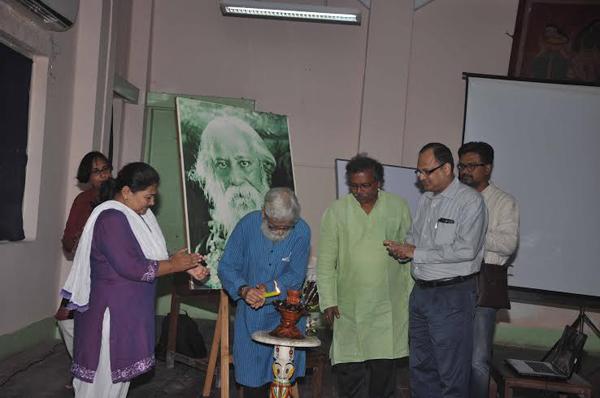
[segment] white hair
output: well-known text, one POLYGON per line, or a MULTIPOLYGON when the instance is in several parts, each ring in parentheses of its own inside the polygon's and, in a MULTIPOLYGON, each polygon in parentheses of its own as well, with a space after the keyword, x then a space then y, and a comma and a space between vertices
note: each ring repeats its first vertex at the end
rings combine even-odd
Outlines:
POLYGON ((264 201, 263 209, 266 215, 270 219, 280 221, 289 221, 296 222, 300 216, 301 207, 294 192, 289 188, 283 187, 271 188, 266 194, 264 201))

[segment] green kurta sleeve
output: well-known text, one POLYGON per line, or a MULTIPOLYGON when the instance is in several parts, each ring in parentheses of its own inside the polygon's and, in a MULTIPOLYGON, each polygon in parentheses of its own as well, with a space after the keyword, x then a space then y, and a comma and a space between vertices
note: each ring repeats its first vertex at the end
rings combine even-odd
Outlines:
POLYGON ((318 250, 317 281, 317 286, 319 294, 319 303, 321 311, 337 305, 337 280, 336 271, 338 259, 339 243, 336 221, 333 209, 328 209, 323 216, 321 223, 318 250))

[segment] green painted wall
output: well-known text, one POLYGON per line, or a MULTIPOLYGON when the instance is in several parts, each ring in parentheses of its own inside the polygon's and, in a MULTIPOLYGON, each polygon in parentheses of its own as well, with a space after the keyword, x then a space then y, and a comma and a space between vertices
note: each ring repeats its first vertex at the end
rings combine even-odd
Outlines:
MULTIPOLYGON (((60 339, 54 317, 49 317, 34 323, 13 333, 0 336, 0 360, 27 349, 45 341, 60 339)), ((549 349, 560 338, 562 331, 537 328, 523 328, 501 323, 497 325, 495 343, 501 345, 521 347, 530 347, 542 349, 549 349)), ((186 304, 182 304, 181 308, 187 312, 193 318, 216 320, 216 313, 208 311, 186 304)), ((587 329, 585 332, 588 336, 585 346, 585 351, 589 353, 600 353, 600 339, 587 329)), ((170 295, 164 295, 157 300, 157 313, 164 315, 169 312, 170 304, 170 295)))
POLYGON ((33 323, 13 333, 0 336, 0 360, 18 352, 25 350, 38 344, 45 341, 54 340, 58 338, 56 323, 55 319, 52 316, 33 323))
MULTIPOLYGON (((562 335, 562 330, 553 330, 538 328, 529 328, 519 327, 507 324, 499 323, 497 326, 494 340, 496 344, 520 347, 532 347, 546 349, 551 348, 554 344, 562 335)), ((586 327, 583 332, 588 335, 584 348, 586 352, 592 352, 596 353, 600 352, 600 338, 586 327)))

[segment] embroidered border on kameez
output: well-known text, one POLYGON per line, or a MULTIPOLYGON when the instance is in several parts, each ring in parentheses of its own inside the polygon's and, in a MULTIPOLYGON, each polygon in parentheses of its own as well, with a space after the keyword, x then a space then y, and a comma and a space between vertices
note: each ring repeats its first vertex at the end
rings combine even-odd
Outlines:
POLYGON ((71 373, 77 378, 83 381, 87 382, 92 383, 94 379, 96 371, 84 367, 76 363, 73 363, 71 367, 71 373))
POLYGON ((149 263, 147 272, 142 275, 141 280, 147 282, 153 282, 156 277, 156 275, 159 265, 158 261, 154 260, 149 263))
MULTIPOLYGON (((71 310, 75 310, 79 312, 84 312, 88 310, 89 309, 89 305, 80 306, 70 301, 67 305, 67 309, 71 310)), ((60 293, 62 297, 68 300, 70 300, 72 296, 72 293, 67 291, 63 289, 62 288, 60 293)))
POLYGON ((111 372, 111 375, 113 383, 122 382, 130 380, 137 376, 146 372, 155 365, 155 360, 154 355, 151 356, 140 360, 125 368, 115 370, 111 372))

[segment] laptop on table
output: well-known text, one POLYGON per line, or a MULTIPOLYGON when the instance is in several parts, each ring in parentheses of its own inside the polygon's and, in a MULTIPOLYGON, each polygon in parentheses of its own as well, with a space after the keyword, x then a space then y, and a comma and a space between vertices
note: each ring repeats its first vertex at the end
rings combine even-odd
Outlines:
POLYGON ((506 359, 506 363, 516 371, 521 376, 551 378, 565 380, 570 378, 583 352, 583 347, 587 338, 586 335, 572 326, 566 325, 561 337, 546 355, 542 361, 514 359, 506 359))
POLYGON ((536 361, 532 360, 510 359, 506 359, 506 363, 516 371, 520 376, 533 377, 541 377, 566 380, 570 378, 572 372, 570 368, 568 373, 564 373, 551 362, 536 361))

